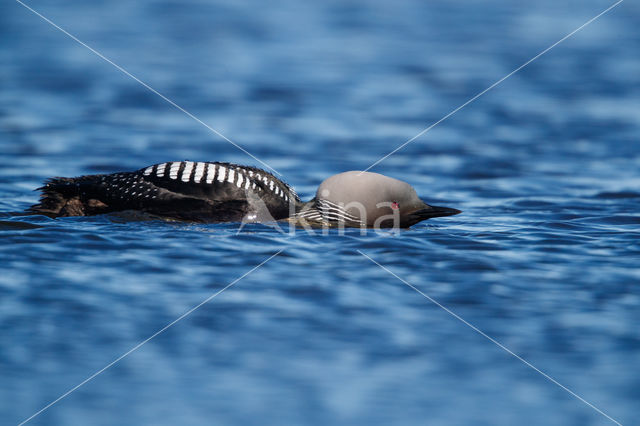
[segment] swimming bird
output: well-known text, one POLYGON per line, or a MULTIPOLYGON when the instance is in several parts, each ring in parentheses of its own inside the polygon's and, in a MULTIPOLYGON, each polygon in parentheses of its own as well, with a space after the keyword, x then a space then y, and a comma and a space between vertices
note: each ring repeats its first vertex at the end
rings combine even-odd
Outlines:
POLYGON ((30 208, 30 212, 54 217, 85 216, 124 211, 134 211, 169 219, 200 222, 266 222, 276 220, 286 220, 301 226, 406 228, 426 219, 459 214, 457 209, 429 205, 421 200, 412 186, 403 181, 372 172, 349 171, 332 176, 321 183, 314 198, 303 203, 292 187, 265 170, 253 167, 221 162, 202 162, 182 161, 157 164, 136 171, 82 176, 73 178, 58 177, 49 179, 44 186, 36 189, 42 191, 40 202, 30 208))

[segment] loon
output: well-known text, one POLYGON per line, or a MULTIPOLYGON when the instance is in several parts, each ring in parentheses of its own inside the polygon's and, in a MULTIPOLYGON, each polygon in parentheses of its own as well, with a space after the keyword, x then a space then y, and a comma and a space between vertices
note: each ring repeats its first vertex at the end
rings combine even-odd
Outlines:
POLYGON ((160 163, 135 171, 81 176, 73 178, 56 177, 48 180, 38 190, 42 191, 39 203, 29 207, 29 212, 53 217, 86 216, 131 210, 167 219, 200 222, 266 222, 276 220, 286 220, 298 225, 359 227, 406 228, 426 219, 462 213, 456 209, 428 205, 419 198, 414 188, 405 182, 373 172, 347 171, 330 177, 321 183, 314 198, 307 202, 302 202, 293 188, 270 173, 258 168, 223 162, 204 162, 182 161, 160 163))

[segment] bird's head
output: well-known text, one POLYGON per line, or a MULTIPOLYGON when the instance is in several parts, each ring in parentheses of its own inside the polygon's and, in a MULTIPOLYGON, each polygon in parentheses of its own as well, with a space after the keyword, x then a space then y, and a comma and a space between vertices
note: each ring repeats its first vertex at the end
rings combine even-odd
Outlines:
POLYGON ((405 182, 376 173, 355 171, 348 171, 330 177, 321 183, 317 191, 315 199, 315 207, 325 221, 338 223, 343 220, 346 226, 363 226, 377 228, 405 228, 427 219, 458 214, 461 212, 456 209, 429 205, 420 199, 412 186, 405 182))

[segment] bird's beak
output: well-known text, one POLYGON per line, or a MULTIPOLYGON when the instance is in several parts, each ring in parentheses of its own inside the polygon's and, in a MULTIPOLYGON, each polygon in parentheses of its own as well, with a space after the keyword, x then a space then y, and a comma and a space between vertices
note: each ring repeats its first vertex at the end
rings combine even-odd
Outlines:
POLYGON ((424 220, 437 217, 450 216, 459 214, 462 211, 452 208, 426 205, 426 208, 415 211, 411 215, 416 217, 420 219, 420 220, 424 220))

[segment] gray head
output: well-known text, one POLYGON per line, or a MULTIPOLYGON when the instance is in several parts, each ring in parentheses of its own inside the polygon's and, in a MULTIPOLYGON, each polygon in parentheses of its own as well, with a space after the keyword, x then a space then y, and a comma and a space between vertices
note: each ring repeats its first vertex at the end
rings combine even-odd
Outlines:
POLYGON ((315 206, 325 220, 332 222, 344 221, 346 226, 361 226, 386 228, 395 227, 409 227, 423 220, 435 217, 454 215, 461 211, 444 207, 430 206, 421 200, 412 186, 405 182, 376 173, 355 171, 348 171, 330 177, 321 183, 316 193, 315 206))

